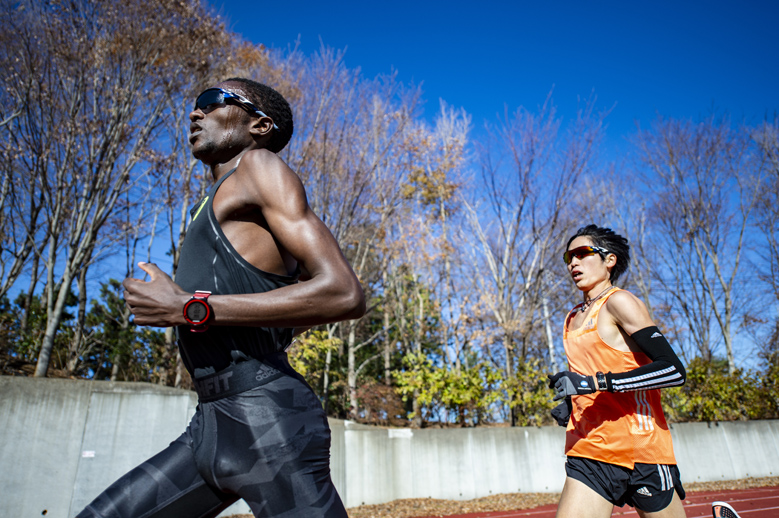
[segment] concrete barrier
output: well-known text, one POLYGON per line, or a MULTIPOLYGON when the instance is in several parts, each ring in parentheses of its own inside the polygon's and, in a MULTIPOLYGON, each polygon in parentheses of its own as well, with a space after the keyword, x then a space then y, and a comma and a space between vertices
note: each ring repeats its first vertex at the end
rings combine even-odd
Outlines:
POLYGON ((779 419, 758 421, 712 422, 684 423, 672 425, 672 434, 677 462, 680 468, 683 481, 697 482, 771 476, 779 476, 779 419))
POLYGON ((0 484, 4 494, 0 501, 0 516, 28 516, 67 517, 75 515, 110 483, 141 462, 161 450, 183 432, 198 402, 194 393, 143 383, 120 383, 4 377, 0 379, 0 467, 0 484))
MULTIPOLYGON (((195 393, 143 383, 119 383, 10 377, 0 376, 0 517, 43 516, 49 518, 72 517, 111 482, 163 448, 184 431, 197 403, 195 393)), ((332 432, 331 467, 333 480, 347 507, 420 497, 467 499, 509 492, 560 492, 564 481, 564 429, 557 427, 526 428, 426 429, 385 429, 330 419, 332 432)), ((706 481, 776 475, 779 467, 779 420, 767 421, 675 424, 671 429, 683 481, 706 481)), ((250 512, 241 501, 224 512, 223 516, 250 512)))
POLYGON ((359 505, 385 502, 400 498, 421 498, 470 499, 499 493, 560 491, 565 477, 563 447, 565 431, 561 428, 507 428, 433 429, 414 430, 408 429, 383 429, 347 423, 344 430, 346 452, 346 499, 348 507, 359 505))

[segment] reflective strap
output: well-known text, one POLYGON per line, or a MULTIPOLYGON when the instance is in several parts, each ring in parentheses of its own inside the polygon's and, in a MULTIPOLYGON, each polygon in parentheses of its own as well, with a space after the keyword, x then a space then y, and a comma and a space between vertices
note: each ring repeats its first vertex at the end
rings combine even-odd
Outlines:
POLYGON ((193 380, 195 389, 201 402, 210 402, 234 395, 271 382, 285 375, 276 368, 265 362, 253 358, 248 360, 231 365, 221 371, 198 378, 193 380))

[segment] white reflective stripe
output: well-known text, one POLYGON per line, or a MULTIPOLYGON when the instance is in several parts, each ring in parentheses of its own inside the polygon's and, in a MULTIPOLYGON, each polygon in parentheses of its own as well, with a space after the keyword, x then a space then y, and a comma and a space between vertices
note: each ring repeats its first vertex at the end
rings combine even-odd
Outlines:
POLYGON ((670 471, 670 467, 664 464, 664 468, 666 472, 668 480, 669 488, 673 488, 674 487, 674 483, 673 478, 670 471))
POLYGON ((647 398, 647 394, 646 391, 643 391, 643 397, 646 402, 647 409, 647 413, 649 425, 649 430, 653 432, 654 426, 654 422, 652 408, 647 398))
POLYGON ((614 380, 614 383, 622 383, 629 382, 638 381, 652 377, 656 376, 660 376, 666 374, 677 371, 673 365, 671 366, 657 371, 651 372, 641 375, 630 378, 626 378, 621 380, 614 380))
POLYGON ((636 417, 638 422, 638 426, 639 430, 644 430, 644 424, 642 412, 641 403, 638 392, 634 393, 634 398, 636 405, 636 417))
POLYGON ((639 430, 643 429, 643 423, 641 411, 640 402, 638 397, 638 393, 634 394, 634 398, 636 405, 636 417, 639 430))
MULTIPOLYGON (((648 400, 647 399, 647 404, 650 428, 650 430, 654 430, 654 420, 652 408, 648 400)), ((647 398, 647 394, 648 393, 644 392, 644 397, 647 398)))
POLYGON ((620 380, 613 380, 612 385, 615 385, 621 388, 624 386, 645 386, 659 383, 674 380, 678 380, 681 378, 681 374, 675 371, 674 373, 661 376, 655 376, 649 377, 643 376, 642 379, 633 378, 620 380))
POLYGON ((666 491, 668 488, 667 481, 667 477, 664 465, 658 465, 658 473, 660 477, 661 481, 661 491, 666 491))
POLYGON ((647 391, 641 391, 642 398, 646 406, 646 413, 648 425, 648 430, 652 431, 654 427, 653 424, 653 420, 652 409, 650 403, 647 398, 647 391))
POLYGON ((617 392, 633 390, 652 389, 679 385, 683 384, 683 380, 681 374, 677 372, 673 375, 660 378, 656 378, 640 382, 634 382, 635 378, 624 380, 612 380, 612 386, 614 391, 617 392))
POLYGON ((634 392, 634 397, 636 404, 636 418, 637 416, 639 430, 643 430, 652 431, 654 427, 653 425, 652 412, 651 406, 648 401, 646 395, 646 391, 642 390, 634 392))
POLYGON ((640 416, 640 420, 641 424, 640 429, 643 430, 648 430, 648 424, 646 416, 646 404, 643 391, 637 391, 636 394, 636 398, 638 402, 638 412, 640 416))
POLYGON ((634 385, 638 386, 643 385, 648 385, 667 380, 681 379, 681 374, 674 369, 669 373, 656 373, 623 379, 615 379, 611 381, 615 389, 625 386, 634 385))

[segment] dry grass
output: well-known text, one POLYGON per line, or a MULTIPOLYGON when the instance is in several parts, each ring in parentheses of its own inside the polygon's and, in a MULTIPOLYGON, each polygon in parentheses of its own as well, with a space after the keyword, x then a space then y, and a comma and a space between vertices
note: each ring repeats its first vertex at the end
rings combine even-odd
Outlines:
MULTIPOLYGON (((425 517, 442 517, 451 515, 482 512, 506 511, 531 508, 549 504, 556 504, 559 498, 559 493, 518 493, 514 494, 501 494, 470 500, 445 500, 428 498, 424 499, 403 499, 381 504, 360 506, 348 509, 349 518, 402 518, 425 517)), ((685 489, 689 492, 734 490, 758 487, 779 486, 779 477, 761 477, 726 481, 685 483, 685 489)), ((252 518, 252 515, 238 515, 233 518, 252 518)))
POLYGON ((481 512, 504 511, 533 508, 543 505, 557 503, 560 494, 554 493, 513 493, 511 494, 501 494, 469 500, 409 499, 397 500, 383 504, 371 505, 365 505, 348 509, 349 518, 395 518, 441 516, 481 512))

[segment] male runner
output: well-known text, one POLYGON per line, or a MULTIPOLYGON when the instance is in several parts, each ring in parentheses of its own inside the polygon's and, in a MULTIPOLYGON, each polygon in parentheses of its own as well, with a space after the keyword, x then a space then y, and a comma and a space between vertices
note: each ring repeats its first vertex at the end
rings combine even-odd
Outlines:
POLYGON ((550 375, 550 387, 556 390, 555 400, 564 400, 553 412, 561 425, 567 422, 566 443, 566 479, 557 512, 557 517, 593 518, 611 516, 613 506, 632 505, 642 517, 673 518, 686 516, 681 501, 685 495, 676 465, 671 437, 660 403, 660 388, 684 385, 686 373, 681 362, 648 314, 646 307, 637 297, 612 285, 627 268, 629 261, 629 247, 626 239, 609 229, 590 225, 580 229, 568 241, 564 259, 573 282, 583 294, 584 301, 572 309, 564 323, 564 343, 570 370, 550 375))
POLYGON ((330 431, 324 411, 312 390, 290 366, 284 351, 292 341, 293 329, 363 316, 366 307, 361 286, 330 232, 308 206, 303 186, 297 175, 276 155, 289 141, 293 131, 292 112, 287 102, 277 91, 248 79, 232 78, 201 93, 190 116, 190 142, 194 156, 210 167, 216 184, 192 211, 175 283, 154 264, 140 263, 140 268, 149 274, 150 281, 129 278, 124 281, 126 302, 138 325, 176 326, 182 358, 193 379, 200 400, 196 413, 185 433, 163 451, 119 479, 84 510, 78 517, 211 517, 242 497, 257 517, 346 517, 345 509, 331 481, 329 466, 330 431), (302 272, 308 280, 296 282, 302 272))

